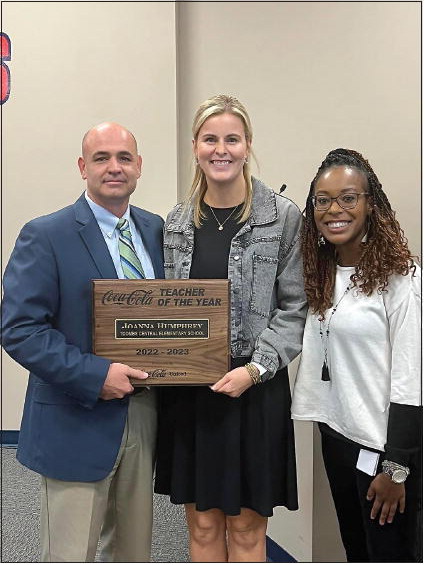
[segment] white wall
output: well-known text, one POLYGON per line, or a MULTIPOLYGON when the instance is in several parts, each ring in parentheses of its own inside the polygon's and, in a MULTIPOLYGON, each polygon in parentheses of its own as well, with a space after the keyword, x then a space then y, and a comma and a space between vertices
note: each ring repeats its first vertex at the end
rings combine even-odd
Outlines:
MULTIPOLYGON (((116 121, 128 127, 136 136, 143 159, 142 175, 132 202, 164 216, 175 203, 177 198, 176 91, 175 3, 167 2, 12 2, 2 5, 2 30, 8 34, 12 42, 12 58, 9 64, 11 75, 11 96, 2 109, 2 153, 3 257, 7 261, 19 231, 23 224, 33 217, 48 213, 74 202, 85 188, 77 167, 83 134, 92 126, 103 121, 116 121)), ((27 374, 4 354, 2 403, 4 429, 19 429, 27 374)))
POLYGON ((420 129, 421 125, 420 84, 420 2, 181 2, 178 6, 179 116, 179 136, 180 164, 179 189, 183 194, 189 185, 191 156, 190 133, 192 117, 200 102, 212 95, 223 92, 236 95, 248 107, 254 128, 254 148, 260 164, 259 177, 277 190, 285 181, 288 195, 303 207, 310 182, 327 152, 340 146, 356 149, 368 157, 389 196, 414 251, 420 253, 420 129), (412 222, 412 210, 416 213, 417 222, 412 222))
MULTIPOLYGON (((420 165, 420 3, 394 2, 181 2, 177 8, 179 127, 179 194, 183 195, 191 184, 191 124, 194 112, 202 101, 213 94, 226 93, 236 95, 248 108, 254 128, 253 147, 261 169, 253 172, 277 191, 284 182, 288 187, 285 194, 303 208, 310 183, 327 152, 335 147, 348 147, 360 151, 369 159, 384 187, 415 252, 420 253, 420 165)), ((294 513, 279 507, 269 525, 269 535, 298 560, 342 561, 344 556, 337 532, 335 512, 330 500, 329 489, 322 465, 318 439, 310 423, 297 423, 296 432, 300 510, 294 513)))
MULTIPOLYGON (((7 260, 21 225, 30 218, 53 211, 75 200, 84 188, 76 166, 82 134, 91 126, 103 120, 116 120, 131 129, 139 140, 145 168, 132 202, 164 215, 188 189, 191 177, 191 124, 194 111, 205 98, 218 93, 233 93, 248 107, 254 127, 254 147, 261 169, 253 172, 277 191, 283 182, 288 186, 286 194, 303 209, 308 186, 327 151, 338 146, 354 148, 368 157, 385 189, 415 253, 420 253, 420 166, 420 2, 383 2, 122 2, 7 2, 2 4, 2 29, 12 39, 11 96, 2 109, 3 161, 3 258, 7 260)), ((340 561, 343 556, 318 448, 317 438, 310 423, 296 423, 300 510, 294 513, 278 508, 270 521, 269 535, 300 561, 340 561)), ((3 376, 3 429, 18 429, 27 375, 4 355, 3 376)))

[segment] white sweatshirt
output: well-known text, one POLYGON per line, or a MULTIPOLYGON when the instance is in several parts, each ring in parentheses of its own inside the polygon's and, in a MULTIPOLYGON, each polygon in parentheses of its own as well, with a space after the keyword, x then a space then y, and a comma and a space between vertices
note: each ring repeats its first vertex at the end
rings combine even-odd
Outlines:
MULTIPOLYGON (((330 381, 321 380, 326 338, 322 341, 318 316, 308 312, 304 334, 302 354, 293 394, 292 415, 294 419, 323 422, 349 439, 369 447, 383 451, 387 436, 387 425, 390 402, 417 406, 421 404, 420 338, 421 304, 421 270, 417 265, 415 274, 390 276, 387 292, 380 294, 375 291, 369 298, 354 288, 343 297, 331 319, 327 347, 327 353, 330 381)), ((354 267, 337 267, 334 297, 335 306, 350 283, 350 277, 354 272, 354 267)), ((325 333, 328 326, 331 308, 322 324, 325 333)))

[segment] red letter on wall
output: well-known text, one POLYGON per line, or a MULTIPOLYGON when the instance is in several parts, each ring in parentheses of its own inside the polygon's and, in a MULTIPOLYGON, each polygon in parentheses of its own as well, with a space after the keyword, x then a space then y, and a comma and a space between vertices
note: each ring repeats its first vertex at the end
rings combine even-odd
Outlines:
POLYGON ((3 61, 9 61, 11 58, 11 43, 9 37, 4 33, 0 33, 1 45, 1 99, 0 104, 6 102, 9 97, 10 91, 10 71, 8 67, 3 61))

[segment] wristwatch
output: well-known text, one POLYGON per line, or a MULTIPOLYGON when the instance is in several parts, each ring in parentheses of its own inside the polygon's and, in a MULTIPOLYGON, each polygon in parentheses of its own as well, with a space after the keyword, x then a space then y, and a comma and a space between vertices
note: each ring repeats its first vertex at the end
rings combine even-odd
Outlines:
POLYGON ((400 484, 405 482, 410 472, 409 468, 393 462, 392 461, 384 460, 382 463, 382 468, 383 472, 389 476, 394 483, 400 484))

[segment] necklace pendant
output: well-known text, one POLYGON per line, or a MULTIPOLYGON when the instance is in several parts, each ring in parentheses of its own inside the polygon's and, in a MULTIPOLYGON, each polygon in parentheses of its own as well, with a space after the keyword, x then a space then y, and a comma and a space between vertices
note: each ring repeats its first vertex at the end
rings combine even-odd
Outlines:
POLYGON ((220 223, 213 209, 208 205, 212 215, 217 223, 219 232, 220 231, 223 231, 224 227, 224 225, 232 216, 237 209, 239 205, 236 205, 232 210, 228 216, 224 220, 222 223, 220 223))
POLYGON ((321 380, 324 381, 330 381, 330 376, 328 368, 326 362, 324 362, 322 368, 322 375, 321 380))

